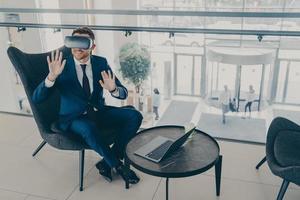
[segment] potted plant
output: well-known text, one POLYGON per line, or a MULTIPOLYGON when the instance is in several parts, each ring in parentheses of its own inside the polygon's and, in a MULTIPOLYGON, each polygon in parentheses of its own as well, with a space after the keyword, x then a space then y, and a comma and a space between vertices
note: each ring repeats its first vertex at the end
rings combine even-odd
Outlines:
MULTIPOLYGON (((141 90, 142 83, 148 78, 150 71, 150 55, 147 49, 144 47, 136 43, 127 43, 121 47, 119 54, 120 70, 121 73, 123 78, 134 85, 135 87, 136 95, 137 93, 139 97, 139 94, 141 90)), ((140 97, 139 100, 139 110, 142 110, 142 101, 140 97)))

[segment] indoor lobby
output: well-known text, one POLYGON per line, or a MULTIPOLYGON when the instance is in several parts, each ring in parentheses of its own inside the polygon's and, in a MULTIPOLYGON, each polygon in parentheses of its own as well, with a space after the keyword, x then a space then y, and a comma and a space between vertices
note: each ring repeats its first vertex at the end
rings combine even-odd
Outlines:
MULTIPOLYGON (((159 200, 163 199, 186 200, 202 199, 207 200, 300 200, 300 1, 294 0, 103 0, 25 0, 0 0, 0 58, 2 62, 0 69, 0 144, 1 165, 0 170, 0 200, 78 200, 103 199, 107 200, 128 199, 159 200), (53 59, 68 60, 62 75, 70 68, 68 57, 73 55, 77 67, 74 48, 88 50, 93 48, 90 64, 95 71, 93 55, 104 57, 113 74, 106 79, 101 71, 99 84, 94 81, 95 75, 93 70, 87 76, 92 78, 91 97, 86 101, 101 115, 101 107, 92 104, 94 92, 100 87, 104 106, 122 108, 140 113, 143 118, 135 136, 130 139, 122 151, 125 158, 119 160, 126 168, 128 163, 139 179, 138 183, 128 183, 116 168, 112 167, 110 180, 101 174, 97 164, 106 158, 98 154, 88 142, 85 137, 76 135, 70 129, 64 130, 57 125, 63 109, 73 105, 64 102, 67 95, 80 89, 84 92, 84 74, 80 77, 74 69, 74 75, 83 79, 69 88, 62 84, 65 78, 57 79, 53 86, 47 86, 51 72, 50 64, 53 59), (178 134, 185 134, 191 122, 197 128, 178 148, 156 163, 137 155, 136 150, 154 138, 152 131, 161 137, 170 133, 173 142, 178 134), (55 87, 49 98, 41 98, 44 102, 35 102, 38 86, 55 87), (79 27, 88 27, 93 31, 95 38, 81 39, 72 32, 79 27), (106 89, 105 80, 117 78, 115 90, 106 89), (62 52, 61 59, 56 52, 51 55, 57 48, 62 52), (123 86, 126 96, 122 98, 123 86)), ((80 116, 90 115, 87 108, 80 116)), ((119 124, 114 124, 108 128, 116 128, 119 124)), ((111 148, 116 145, 109 142, 111 148)))

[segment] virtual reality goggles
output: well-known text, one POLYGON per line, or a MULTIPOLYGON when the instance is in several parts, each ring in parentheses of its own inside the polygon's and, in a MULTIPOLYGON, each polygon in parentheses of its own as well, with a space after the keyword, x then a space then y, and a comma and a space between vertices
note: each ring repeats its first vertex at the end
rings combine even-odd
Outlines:
POLYGON ((93 45, 94 44, 92 39, 87 37, 79 36, 66 36, 64 42, 65 46, 69 48, 73 48, 86 49, 90 49, 93 45))

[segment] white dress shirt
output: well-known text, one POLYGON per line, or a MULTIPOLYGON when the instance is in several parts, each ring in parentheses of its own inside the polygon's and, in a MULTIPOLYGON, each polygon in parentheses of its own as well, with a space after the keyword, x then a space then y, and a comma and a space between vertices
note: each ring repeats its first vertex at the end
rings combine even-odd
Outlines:
POLYGON ((256 97, 254 89, 253 91, 247 93, 246 97, 246 101, 249 102, 253 102, 255 99, 256 97))
POLYGON ((160 94, 158 94, 154 93, 153 96, 153 107, 159 107, 160 105, 160 94))
POLYGON ((85 64, 86 66, 86 74, 88 78, 89 82, 90 90, 92 94, 93 90, 93 78, 92 69, 90 61, 90 59, 85 63, 81 63, 77 60, 74 58, 75 67, 76 71, 77 77, 82 87, 83 83, 83 71, 81 65, 85 64))
POLYGON ((219 102, 224 105, 229 105, 231 96, 231 94, 229 90, 225 91, 226 90, 222 91, 219 97, 219 102))

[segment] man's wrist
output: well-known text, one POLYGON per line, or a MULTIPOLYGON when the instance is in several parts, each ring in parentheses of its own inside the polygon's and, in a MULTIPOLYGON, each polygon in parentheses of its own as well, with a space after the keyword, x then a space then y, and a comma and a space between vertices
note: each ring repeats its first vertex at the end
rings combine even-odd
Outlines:
POLYGON ((56 82, 55 81, 57 77, 58 76, 52 75, 54 74, 49 73, 47 77, 48 80, 52 82, 56 82))
POLYGON ((116 86, 113 90, 112 90, 108 92, 113 93, 117 91, 118 90, 116 86))

